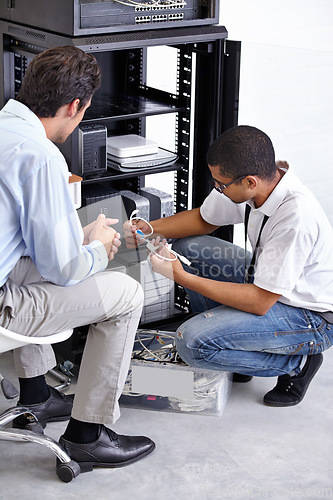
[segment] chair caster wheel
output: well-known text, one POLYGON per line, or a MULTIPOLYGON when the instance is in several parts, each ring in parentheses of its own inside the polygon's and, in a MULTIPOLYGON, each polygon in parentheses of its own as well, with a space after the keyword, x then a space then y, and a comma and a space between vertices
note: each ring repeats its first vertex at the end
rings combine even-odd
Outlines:
POLYGON ((63 463, 58 460, 57 461, 57 469, 56 471, 58 476, 60 480, 66 483, 70 482, 71 481, 80 474, 80 467, 76 462, 72 460, 69 462, 63 463))

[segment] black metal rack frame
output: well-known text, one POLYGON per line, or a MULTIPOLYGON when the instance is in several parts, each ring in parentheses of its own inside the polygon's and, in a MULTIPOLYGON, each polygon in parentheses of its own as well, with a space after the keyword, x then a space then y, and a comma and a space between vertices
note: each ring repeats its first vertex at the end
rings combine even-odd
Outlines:
POLYGON ((189 26, 196 26, 217 24, 219 20, 219 0, 184 0, 153 2, 141 0, 135 3, 124 0, 120 1, 113 0, 3 0, 0 5, 0 18, 5 20, 34 28, 42 27, 47 31, 72 36, 92 35, 96 34, 143 30, 189 26))
MULTIPOLYGON (((176 117, 174 135, 175 141, 174 150, 180 159, 168 169, 152 168, 139 174, 108 171, 101 176, 84 179, 83 186, 93 183, 100 183, 118 189, 129 189, 136 192, 145 185, 145 175, 168 170, 175 171, 174 196, 175 212, 187 210, 189 206, 198 207, 211 190, 210 173, 206 163, 206 152, 211 142, 225 130, 237 124, 240 56, 240 42, 227 41, 227 32, 224 26, 206 26, 121 33, 80 37, 69 37, 26 27, 5 21, 0 21, 0 60, 4 61, 0 66, 0 100, 2 104, 16 95, 29 62, 34 55, 52 46, 73 45, 95 55, 102 70, 102 84, 84 118, 87 123, 102 123, 107 126, 109 135, 135 133, 145 136, 146 117, 174 113, 176 117), (174 94, 147 85, 147 48, 167 45, 177 51, 177 89, 174 94), (192 192, 188 193, 189 175, 192 175, 192 192)), ((78 173, 78 131, 75 130, 63 151, 73 173, 78 173)), ((185 310, 187 305, 183 290, 177 286, 176 304, 185 310)), ((232 227, 217 230, 216 235, 232 241, 232 227)))

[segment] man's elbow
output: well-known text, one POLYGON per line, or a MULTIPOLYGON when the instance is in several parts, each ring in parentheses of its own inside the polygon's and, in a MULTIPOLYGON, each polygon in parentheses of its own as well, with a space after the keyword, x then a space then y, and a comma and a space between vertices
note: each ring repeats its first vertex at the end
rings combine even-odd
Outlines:
POLYGON ((264 316, 272 307, 278 300, 282 296, 260 288, 253 285, 255 288, 257 297, 254 304, 254 308, 253 313, 259 316, 264 316))
POLYGON ((267 306, 263 307, 262 305, 257 305, 259 306, 255 307, 255 311, 253 311, 253 313, 259 316, 264 316, 269 311, 272 306, 267 306))

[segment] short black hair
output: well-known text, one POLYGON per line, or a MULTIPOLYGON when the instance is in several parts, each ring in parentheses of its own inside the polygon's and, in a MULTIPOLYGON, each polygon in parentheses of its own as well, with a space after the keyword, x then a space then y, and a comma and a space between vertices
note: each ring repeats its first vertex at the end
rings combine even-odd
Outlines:
POLYGON ((240 125, 227 130, 212 143, 208 150, 206 159, 208 164, 212 167, 219 166, 221 175, 232 179, 236 179, 242 176, 251 175, 255 174, 259 177, 266 180, 272 180, 276 174, 275 154, 273 145, 269 137, 262 131, 254 127, 246 125, 240 125))
POLYGON ((17 97, 18 101, 24 104, 40 118, 53 117, 55 116, 59 108, 74 101, 76 99, 80 100, 78 111, 87 104, 95 92, 100 87, 101 79, 101 72, 95 57, 74 46, 62 46, 48 49, 33 58, 28 67, 17 97))

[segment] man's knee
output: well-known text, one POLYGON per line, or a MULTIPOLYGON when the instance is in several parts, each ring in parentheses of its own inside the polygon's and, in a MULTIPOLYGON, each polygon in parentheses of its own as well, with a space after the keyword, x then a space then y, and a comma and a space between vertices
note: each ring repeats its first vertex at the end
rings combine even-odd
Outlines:
POLYGON ((181 253, 181 246, 183 239, 177 239, 172 242, 172 247, 177 253, 181 253))
POLYGON ((197 335, 193 335, 190 325, 188 325, 189 321, 187 321, 177 329, 175 342, 177 351, 182 360, 191 366, 196 366, 200 357, 199 352, 199 347, 200 341, 198 341, 197 335))
POLYGON ((173 242, 172 246, 174 250, 182 255, 186 256, 191 259, 198 260, 204 260, 211 257, 212 251, 212 246, 215 239, 209 236, 189 236, 191 237, 181 238, 173 242))
POLYGON ((125 274, 123 274, 121 278, 122 283, 125 288, 125 295, 135 308, 143 305, 144 298, 144 294, 143 289, 140 283, 131 277, 125 274))
POLYGON ((137 305, 142 307, 143 306, 144 298, 144 292, 142 287, 141 284, 136 281, 132 278, 131 279, 133 282, 134 280, 134 295, 135 301, 137 304, 137 305))
POLYGON ((177 351, 182 360, 191 366, 206 368, 212 366, 212 361, 218 352, 219 357, 224 357, 225 347, 223 339, 223 329, 218 332, 205 327, 205 322, 211 318, 213 313, 211 310, 206 312, 196 315, 186 321, 177 329, 175 342, 177 351))
MULTIPOLYGON (((126 274, 118 272, 105 272, 95 276, 97 284, 105 311, 115 311, 115 308, 120 313, 126 313, 131 312, 137 309, 141 311, 143 303, 144 296, 141 284, 126 274)), ((106 313, 109 317, 109 312, 106 313)))

